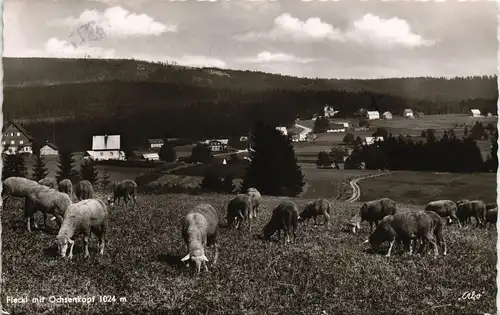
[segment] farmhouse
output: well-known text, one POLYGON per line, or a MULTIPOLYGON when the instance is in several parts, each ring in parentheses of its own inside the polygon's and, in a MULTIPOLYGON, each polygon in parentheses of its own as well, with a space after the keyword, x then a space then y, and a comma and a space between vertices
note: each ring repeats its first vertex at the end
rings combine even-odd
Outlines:
POLYGON ((47 142, 44 146, 40 148, 40 155, 45 156, 54 155, 58 155, 58 148, 54 144, 47 142))
POLYGON ((366 137, 365 138, 364 145, 371 145, 375 143, 377 141, 384 141, 384 138, 381 136, 376 137, 368 136, 366 137))
POLYGON ((165 142, 161 139, 148 139, 148 141, 150 149, 158 149, 162 147, 164 143, 165 142))
POLYGON ((218 152, 226 150, 226 149, 228 145, 228 139, 210 139, 212 140, 207 140, 203 142, 201 142, 207 144, 211 151, 214 152, 218 152))
POLYGON ((8 121, 2 128, 3 137, 2 144, 4 147, 4 152, 7 154, 23 153, 32 154, 32 147, 33 137, 22 126, 17 123, 13 121, 8 121))
POLYGON ((331 124, 329 129, 326 131, 330 133, 341 132, 345 132, 346 130, 344 125, 342 124, 334 123, 336 124, 331 124))
POLYGON ((283 135, 287 136, 288 134, 287 128, 285 127, 284 127, 278 126, 280 127, 276 127, 276 130, 280 131, 283 135))
POLYGON ((481 112, 477 109, 471 109, 472 117, 481 117, 481 112))
POLYGON ((408 118, 414 118, 413 111, 410 109, 405 109, 403 113, 403 117, 408 118))
POLYGON ((160 159, 158 153, 143 153, 141 156, 142 159, 148 161, 158 161, 160 159))
POLYGON ((380 113, 377 111, 366 111, 366 118, 370 120, 380 119, 380 113))
POLYGON ((389 120, 393 118, 393 116, 391 112, 387 111, 382 114, 383 119, 387 119, 389 120))
POLYGON ((84 159, 101 160, 125 160, 125 153, 120 150, 120 135, 99 135, 93 136, 92 143, 92 150, 88 151, 84 154, 84 159))

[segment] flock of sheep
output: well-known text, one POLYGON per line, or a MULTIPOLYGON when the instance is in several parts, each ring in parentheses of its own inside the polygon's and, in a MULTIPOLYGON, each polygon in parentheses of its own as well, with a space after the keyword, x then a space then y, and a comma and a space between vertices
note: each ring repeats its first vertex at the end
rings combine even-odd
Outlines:
MULTIPOLYGON (((85 258, 89 256, 88 245, 90 233, 96 234, 99 244, 99 253, 103 255, 108 216, 107 205, 112 206, 123 197, 126 206, 131 199, 136 205, 137 199, 137 184, 132 180, 124 180, 114 186, 112 197, 107 197, 107 204, 99 199, 94 199, 94 193, 91 183, 85 180, 78 183, 75 188, 76 203, 72 202, 73 187, 71 181, 64 179, 59 184, 45 179, 38 182, 18 177, 10 177, 3 181, 3 202, 10 196, 25 198, 24 214, 29 232, 32 224, 36 227, 33 215, 40 210, 44 216, 44 226, 49 213, 60 227, 56 240, 60 256, 65 257, 69 246, 69 259, 73 256, 74 237, 82 233, 85 252, 85 258)), ((447 254, 446 244, 443 232, 444 225, 455 222, 460 226, 470 223, 472 216, 476 221, 476 227, 496 224, 498 208, 496 204, 487 204, 479 200, 461 200, 456 202, 449 200, 441 200, 430 202, 424 210, 398 211, 397 203, 387 197, 363 203, 358 214, 354 215, 347 225, 354 234, 360 227, 361 222, 366 221, 370 224, 370 237, 363 243, 369 243, 376 251, 383 242, 389 241, 390 245, 386 256, 390 256, 392 250, 396 242, 401 243, 412 253, 414 245, 420 241, 420 254, 428 243, 434 248, 434 257, 439 256, 438 246, 442 248, 443 256, 447 254), (374 223, 376 227, 373 232, 374 223)), ((208 272, 206 250, 209 246, 215 248, 213 264, 216 264, 219 254, 219 246, 216 241, 220 224, 216 209, 209 204, 203 203, 193 208, 182 218, 181 225, 182 237, 189 253, 180 260, 189 266, 191 261, 199 274, 202 267, 208 272)), ((333 206, 327 199, 317 199, 306 204, 300 215, 298 206, 294 202, 287 200, 281 202, 273 211, 269 221, 262 229, 264 239, 269 241, 275 233, 281 240, 281 231, 285 233, 284 243, 291 242, 290 235, 295 240, 299 222, 308 221, 312 218, 316 224, 318 215, 324 218, 324 225, 328 225, 333 206)), ((257 189, 251 187, 244 193, 238 194, 228 202, 226 220, 229 228, 239 228, 246 224, 250 231, 253 219, 258 216, 262 197, 257 189)))

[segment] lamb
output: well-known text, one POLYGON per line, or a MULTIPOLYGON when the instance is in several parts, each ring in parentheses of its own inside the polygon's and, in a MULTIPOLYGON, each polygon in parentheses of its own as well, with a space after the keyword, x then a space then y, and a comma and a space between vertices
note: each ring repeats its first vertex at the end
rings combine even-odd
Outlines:
POLYGON ((377 226, 380 220, 382 220, 385 216, 390 215, 394 215, 398 210, 396 202, 389 198, 383 198, 375 200, 369 201, 364 203, 361 208, 359 214, 354 216, 351 220, 348 225, 352 228, 352 232, 356 234, 356 228, 360 230, 360 222, 366 221, 370 223, 370 234, 373 230, 373 222, 377 226))
POLYGON ((306 204, 304 210, 300 214, 298 218, 298 222, 302 222, 306 220, 308 222, 312 216, 316 225, 317 223, 317 216, 322 215, 324 218, 324 225, 327 225, 329 220, 332 206, 328 200, 324 199, 317 199, 306 204))
POLYGON ((87 199, 70 205, 64 217, 64 220, 59 230, 56 240, 58 246, 58 250, 61 257, 65 257, 66 256, 68 244, 70 244, 70 252, 67 259, 73 258, 73 250, 74 242, 71 238, 75 237, 82 233, 85 250, 84 258, 88 258, 89 254, 88 245, 91 232, 97 236, 100 250, 100 256, 104 253, 105 238, 108 222, 108 212, 107 207, 103 201, 96 199, 87 199))
POLYGON ((21 177, 9 177, 4 180, 3 182, 2 197, 4 205, 6 201, 10 196, 25 198, 33 188, 40 186, 37 182, 32 180, 21 177))
POLYGON ((57 180, 54 178, 49 178, 48 177, 41 179, 38 183, 41 185, 54 189, 57 189, 57 180))
POLYGON ((495 209, 491 209, 487 210, 486 215, 485 222, 485 229, 488 223, 489 223, 489 227, 487 228, 491 228, 492 224, 496 229, 496 224, 498 213, 498 208, 493 208, 495 209))
POLYGON ((67 193, 70 197, 72 196, 73 188, 72 182, 68 179, 64 179, 59 182, 59 191, 62 192, 67 193))
POLYGON ((215 255, 213 261, 213 265, 215 265, 217 261, 219 253, 217 241, 218 227, 218 216, 216 211, 210 204, 199 204, 190 211, 188 213, 181 221, 183 239, 188 249, 189 253, 181 259, 182 263, 189 259, 194 262, 198 273, 200 273, 201 266, 204 265, 206 272, 209 269, 205 263, 209 261, 205 254, 205 248, 209 247, 213 245, 215 248, 215 255))
MULTIPOLYGON (((438 253, 435 237, 434 238, 435 224, 433 218, 424 211, 407 211, 385 216, 375 230, 364 243, 370 242, 369 243, 376 251, 384 241, 390 241, 390 246, 386 255, 386 257, 390 257, 391 251, 396 240, 400 240, 409 250, 411 256, 412 253, 412 240, 421 239, 428 242, 433 246, 435 254, 434 257, 437 257, 438 253)), ((423 250, 423 246, 426 242, 423 242, 419 250, 423 250)))
POLYGON ((251 187, 247 189, 246 194, 250 196, 252 199, 253 204, 252 211, 253 217, 255 217, 256 218, 258 214, 258 209, 262 200, 261 194, 260 193, 256 188, 252 187, 251 187))
POLYGON ((485 219, 486 213, 486 206, 484 202, 480 200, 474 200, 470 201, 466 200, 467 201, 462 201, 458 203, 457 211, 457 215, 462 223, 470 223, 470 217, 474 217, 476 221, 476 227, 485 223, 486 217, 485 219))
POLYGON ((126 207, 128 203, 132 196, 134 203, 134 207, 137 202, 137 188, 138 186, 136 182, 132 180, 127 179, 120 182, 114 187, 113 194, 113 198, 108 197, 108 205, 113 206, 118 199, 117 205, 119 204, 120 198, 123 198, 126 207))
POLYGON ((240 224, 245 221, 248 222, 249 229, 251 229, 251 225, 252 215, 251 216, 253 204, 252 198, 246 194, 237 194, 234 198, 230 200, 227 206, 227 215, 226 219, 229 226, 239 228, 240 224))
POLYGON ((82 180, 76 185, 75 190, 75 194, 78 199, 79 200, 92 199, 94 194, 94 191, 91 183, 87 180, 82 180))
POLYGON ((72 203, 70 197, 65 193, 60 192, 51 188, 40 187, 39 189, 35 189, 29 193, 25 200, 25 218, 27 221, 27 228, 30 233, 31 231, 31 220, 34 224, 35 228, 38 228, 34 220, 34 215, 38 209, 43 212, 44 220, 44 226, 47 226, 47 214, 52 214, 54 217, 50 220, 56 220, 57 224, 61 226, 65 212, 72 203))
MULTIPOLYGON (((450 200, 436 200, 438 201, 433 201, 428 203, 425 208, 426 211, 431 211, 435 212, 440 215, 440 216, 446 218, 447 216, 450 224, 455 220, 461 228, 461 224, 456 214, 457 214, 457 203, 454 202, 450 200)), ((461 201, 457 202, 460 203, 461 201)))
POLYGON ((284 230, 286 237, 284 240, 285 245, 287 241, 290 242, 290 232, 293 232, 294 242, 296 238, 296 231, 298 227, 298 218, 299 214, 297 205, 291 201, 287 201, 285 200, 278 205, 273 211, 272 216, 270 220, 265 226, 263 230, 264 239, 269 240, 276 231, 278 232, 278 242, 281 238, 281 230, 284 230))

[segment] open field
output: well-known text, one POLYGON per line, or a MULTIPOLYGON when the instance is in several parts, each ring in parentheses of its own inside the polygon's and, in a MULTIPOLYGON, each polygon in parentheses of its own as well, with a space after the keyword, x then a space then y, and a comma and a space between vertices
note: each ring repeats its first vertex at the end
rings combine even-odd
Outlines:
MULTIPOLYGON (((368 236, 369 226, 363 225, 359 235, 348 234, 343 229, 342 223, 359 210, 360 203, 333 203, 334 212, 329 227, 300 224, 296 244, 284 246, 273 242, 264 242, 256 237, 270 217, 271 211, 282 198, 264 198, 261 213, 251 232, 246 230, 236 231, 221 228, 219 240, 221 251, 219 263, 198 277, 190 274, 179 261, 187 252, 181 237, 179 222, 188 209, 201 202, 208 202, 218 209, 221 218, 224 214, 224 206, 231 197, 227 195, 152 195, 139 197, 139 203, 135 209, 116 208, 110 211, 108 241, 103 258, 98 256, 94 236, 90 241, 90 257, 86 262, 83 258, 80 238, 75 242, 75 256, 71 262, 56 258, 52 243, 56 235, 40 231, 27 232, 24 226, 16 227, 17 221, 21 219, 20 202, 9 204, 3 212, 3 288, 5 297, 28 297, 29 301, 23 304, 4 303, 4 308, 14 314, 83 314, 124 313, 147 314, 170 311, 186 314, 436 314, 458 314, 495 313, 495 295, 496 231, 472 228, 460 229, 452 225, 445 228, 448 247, 448 256, 435 259, 430 255, 409 257, 396 250, 391 258, 384 258, 381 253, 374 253, 361 243, 368 236), (106 303, 32 303, 31 298, 41 296, 88 297, 112 295, 117 301, 106 303), (465 292, 474 290, 482 296, 477 301, 459 299, 465 292)), ((293 199, 301 207, 309 200, 293 199)), ((214 252, 210 249, 207 255, 211 261, 214 252)))
POLYGON ((396 171, 388 175, 368 179, 360 181, 359 185, 361 189, 361 196, 360 200, 365 201, 385 197, 389 197, 396 201, 411 204, 418 204, 422 205, 434 200, 441 199, 448 199, 456 201, 462 199, 480 199, 486 202, 495 202, 497 189, 496 174, 492 173, 442 173, 424 172, 396 171))

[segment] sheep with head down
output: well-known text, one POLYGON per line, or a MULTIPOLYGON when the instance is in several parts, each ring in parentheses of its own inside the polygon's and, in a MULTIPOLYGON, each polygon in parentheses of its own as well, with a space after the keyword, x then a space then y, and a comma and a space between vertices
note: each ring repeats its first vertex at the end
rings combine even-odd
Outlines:
POLYGON ((47 177, 42 179, 38 182, 41 185, 54 189, 57 189, 58 187, 57 180, 54 178, 47 177))
POLYGON ((259 208, 260 205, 262 200, 262 197, 260 193, 256 188, 252 187, 251 187, 247 189, 246 194, 250 196, 252 199, 252 213, 251 215, 256 218, 258 216, 259 208))
POLYGON ((433 218, 424 211, 407 211, 385 216, 375 230, 364 243, 369 243, 373 249, 378 250, 383 242, 388 241, 390 242, 390 246, 386 255, 386 257, 390 257, 392 248, 397 240, 401 241, 412 255, 412 243, 417 239, 423 239, 424 241, 420 249, 422 252, 424 243, 428 242, 433 246, 435 254, 434 257, 437 257, 438 253, 438 249, 434 235, 435 225, 433 218))
POLYGON ((363 204, 358 214, 351 218, 350 222, 348 224, 351 228, 353 233, 356 233, 356 229, 360 229, 361 222, 366 221, 370 223, 370 234, 373 230, 373 224, 378 225, 379 221, 383 219, 386 215, 394 215, 398 210, 396 202, 389 198, 382 198, 380 199, 374 200, 366 202, 363 204))
POLYGON ((134 207, 137 202, 137 192, 138 184, 133 180, 127 179, 117 183, 114 187, 113 192, 113 197, 108 197, 108 205, 113 206, 118 199, 117 206, 119 203, 122 197, 124 201, 126 207, 129 200, 133 199, 134 207))
POLYGON ((485 220, 485 228, 491 228, 492 225, 496 227, 497 218, 498 214, 498 208, 495 208, 487 210, 485 220), (487 226, 488 224, 489 222, 489 227, 487 226))
POLYGON ((60 181, 58 187, 60 192, 63 192, 67 194, 71 198, 73 191, 73 187, 72 182, 68 179, 64 179, 60 181))
POLYGON ((298 226, 298 218, 299 214, 297 205, 291 201, 285 200, 278 205, 273 211, 272 216, 269 222, 265 225, 263 229, 264 239, 269 241, 273 235, 278 231, 278 242, 281 238, 281 230, 283 230, 285 235, 284 239, 284 243, 291 242, 290 238, 290 234, 293 234, 294 241, 296 238, 296 233, 298 226))
POLYGON ((467 200, 463 200, 458 202, 457 209, 457 216, 462 224, 471 223, 471 218, 474 217, 476 221, 476 227, 484 224, 485 222, 486 211, 486 206, 484 202, 480 200, 473 200, 471 201, 467 200))
POLYGON ((298 218, 298 222, 302 222, 307 221, 308 223, 310 218, 313 218, 315 224, 317 224, 317 217, 321 215, 324 219, 324 225, 327 225, 329 220, 332 206, 330 202, 326 199, 317 199, 308 203, 307 203, 303 210, 300 214, 298 218))
POLYGON ((78 199, 79 200, 92 199, 94 194, 94 190, 91 183, 87 180, 83 180, 79 182, 78 183, 75 188, 75 194, 78 199))
POLYGON ((52 220, 56 220, 57 225, 61 227, 64 215, 72 202, 69 196, 65 193, 46 187, 42 187, 32 190, 25 199, 25 218, 27 222, 27 228, 30 233, 31 231, 31 223, 33 223, 35 228, 38 228, 34 220, 34 214, 38 211, 42 211, 44 218, 44 226, 47 226, 47 214, 53 215, 52 220))
POLYGON ((104 252, 105 238, 108 222, 108 214, 107 207, 103 201, 96 199, 87 199, 70 205, 66 212, 58 234, 56 238, 56 242, 58 246, 58 250, 61 257, 65 257, 68 249, 68 245, 70 245, 70 252, 68 256, 70 260, 73 256, 73 248, 75 240, 71 239, 80 234, 82 234, 85 251, 84 258, 90 257, 88 247, 90 234, 93 233, 97 236, 99 244, 99 252, 102 256, 104 252))
POLYGON ((188 213, 181 221, 181 226, 182 236, 189 252, 186 256, 181 259, 182 262, 189 261, 193 261, 197 271, 199 274, 202 266, 204 266, 206 271, 209 271, 206 262, 209 262, 205 252, 206 248, 211 246, 215 247, 215 253, 213 261, 213 265, 216 264, 219 254, 217 241, 218 229, 218 216, 216 210, 209 204, 199 204, 190 211, 188 213))
POLYGON ((228 202, 227 209, 227 218, 226 216, 227 223, 230 227, 234 227, 239 228, 240 224, 242 224, 247 221, 249 229, 251 229, 251 225, 252 215, 251 215, 253 203, 251 197, 246 194, 238 194, 232 199, 228 202))
POLYGON ((432 211, 444 218, 448 218, 448 223, 451 224, 455 220, 461 228, 461 223, 457 216, 457 203, 450 200, 439 200, 433 201, 428 203, 425 208, 426 211, 432 211))

